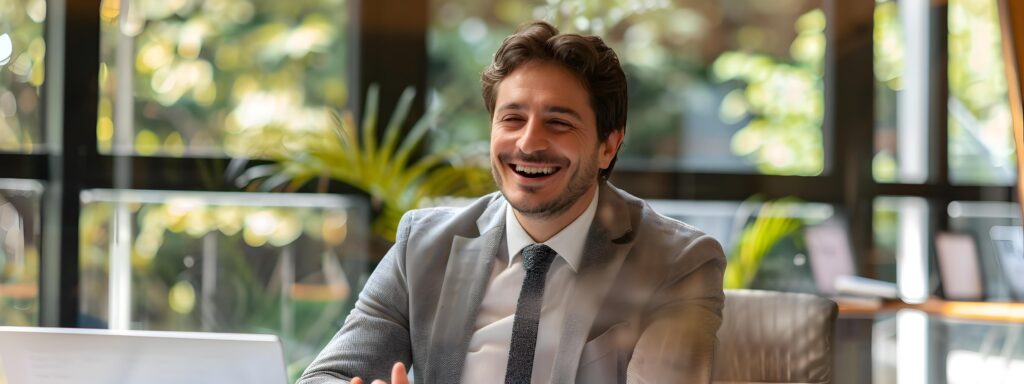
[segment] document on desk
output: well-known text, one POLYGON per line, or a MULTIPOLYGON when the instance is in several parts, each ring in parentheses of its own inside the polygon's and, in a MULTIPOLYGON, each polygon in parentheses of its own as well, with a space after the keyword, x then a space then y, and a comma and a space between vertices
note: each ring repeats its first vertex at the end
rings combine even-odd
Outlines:
POLYGON ((0 372, 7 377, 0 377, 0 384, 107 384, 236 383, 283 384, 287 381, 280 343, 275 336, 230 334, 171 332, 121 331, 42 328, 0 327, 0 372))
POLYGON ((1020 278, 1024 275, 1024 229, 1020 226, 993 226, 990 230, 990 236, 995 246, 999 256, 1000 266, 1006 277, 1011 289, 1013 296, 1016 300, 1024 300, 1024 279, 1020 278))
POLYGON ((807 228, 805 232, 805 239, 810 257, 814 279, 820 293, 829 296, 838 295, 836 281, 839 277, 856 275, 853 263, 853 259, 845 229, 835 224, 823 224, 807 228))

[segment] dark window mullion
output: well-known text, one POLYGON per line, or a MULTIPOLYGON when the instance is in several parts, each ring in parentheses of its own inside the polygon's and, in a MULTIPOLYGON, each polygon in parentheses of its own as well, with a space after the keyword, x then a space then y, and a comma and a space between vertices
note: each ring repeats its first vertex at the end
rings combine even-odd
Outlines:
POLYGON ((62 95, 50 95, 54 97, 62 97, 63 111, 47 116, 61 116, 61 138, 48 138, 59 140, 62 150, 51 154, 51 168, 48 193, 59 195, 59 207, 50 206, 43 209, 59 210, 59 214, 48 214, 49 218, 59 220, 59 225, 47 225, 47 229, 53 230, 59 228, 59 252, 43 259, 40 274, 42 325, 68 327, 78 327, 79 299, 79 244, 80 192, 100 175, 110 173, 109 169, 99 168, 96 131, 98 91, 100 20, 99 16, 100 0, 66 0, 61 7, 65 14, 63 63, 57 63, 63 72, 62 95))
POLYGON ((43 154, 24 154, 0 153, 0 178, 11 178, 30 179, 45 180, 49 177, 48 166, 48 156, 43 154))
MULTIPOLYGON (((955 200, 1000 201, 1012 201, 1013 187, 1003 186, 983 186, 928 184, 907 184, 884 183, 876 184, 871 194, 875 196, 916 196, 934 200, 951 201, 955 200)), ((940 208, 945 209, 945 204, 940 208)))
MULTIPOLYGON (((932 3, 930 10, 930 55, 929 62, 931 78, 930 82, 929 119, 928 166, 929 182, 943 187, 944 190, 955 190, 950 184, 948 148, 948 104, 949 94, 948 67, 948 5, 944 3, 940 4, 932 3)), ((940 194, 929 199, 931 208, 929 235, 933 239, 936 232, 948 229, 948 216, 945 212, 948 204, 958 196, 951 194, 940 194)))
POLYGON ((854 254, 858 256, 859 272, 864 275, 874 276, 873 262, 867 259, 872 253, 872 192, 875 183, 871 170, 874 147, 873 142, 874 120, 873 25, 874 1, 826 0, 825 11, 827 20, 826 35, 825 84, 825 115, 826 151, 831 150, 834 162, 832 172, 842 174, 843 204, 849 218, 850 239, 854 254))
POLYGON ((642 198, 655 199, 729 200, 744 200, 755 195, 768 199, 787 197, 796 197, 802 200, 843 204, 843 189, 838 176, 820 176, 814 177, 713 173, 693 173, 673 171, 646 171, 631 169, 621 169, 617 167, 612 175, 611 182, 642 198))
MULTIPOLYGON (((429 16, 429 0, 351 0, 349 8, 351 18, 349 47, 350 57, 348 73, 353 89, 350 105, 358 119, 362 119, 364 100, 369 85, 376 84, 380 89, 378 124, 382 126, 387 123, 394 106, 405 88, 411 86, 417 90, 417 100, 410 111, 406 126, 424 113, 427 90, 427 40, 429 16)), ((381 129, 378 134, 383 134, 381 129)))

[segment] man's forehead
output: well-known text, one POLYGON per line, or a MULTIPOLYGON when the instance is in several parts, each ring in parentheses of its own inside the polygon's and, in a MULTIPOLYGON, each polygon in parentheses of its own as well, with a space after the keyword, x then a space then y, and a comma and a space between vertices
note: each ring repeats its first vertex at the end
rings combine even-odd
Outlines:
POLYGON ((518 67, 497 85, 495 111, 510 110, 536 110, 544 112, 568 114, 580 117, 591 111, 590 95, 583 85, 569 70, 555 63, 541 62, 528 62, 518 67))

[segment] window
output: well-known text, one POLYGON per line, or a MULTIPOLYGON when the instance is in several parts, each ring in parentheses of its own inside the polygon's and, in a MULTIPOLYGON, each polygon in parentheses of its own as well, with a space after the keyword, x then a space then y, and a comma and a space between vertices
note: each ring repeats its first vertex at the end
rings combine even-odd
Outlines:
POLYGON ((940 133, 930 131, 929 126, 945 130, 948 174, 940 177, 958 185, 1012 185, 1016 176, 1015 150, 1013 140, 996 0, 950 0, 944 14, 946 18, 945 28, 936 29, 930 18, 941 17, 922 2, 886 0, 878 3, 875 12, 876 137, 873 170, 876 181, 922 183, 929 177, 927 169, 939 160, 928 155, 928 139, 940 133), (929 61, 929 56, 945 58, 946 84, 930 84, 929 74, 942 68, 936 60, 929 61), (937 86, 948 86, 947 100, 938 100, 943 92, 927 90, 937 86), (946 53, 930 52, 941 48, 935 42, 947 42, 946 53), (942 109, 947 116, 937 116, 928 109, 942 109), (946 127, 938 127, 938 122, 946 122, 946 127))
POLYGON ((1014 148, 1003 58, 1001 52, 1001 39, 996 0, 950 0, 948 13, 949 45, 948 77, 949 85, 948 116, 949 128, 949 178, 954 184, 1013 185, 1016 175, 1015 148, 1014 148))
POLYGON ((46 77, 44 65, 46 53, 46 43, 43 36, 46 13, 46 2, 42 0, 8 2, 0 13, 0 19, 5 21, 0 27, 0 152, 15 152, 30 153, 40 151, 45 138, 43 134, 41 106, 41 90, 46 77))
MULTIPOLYGON (((1019 216, 991 216, 1016 208, 1011 185, 1015 171, 1000 47, 995 0, 904 1, 788 0, 663 1, 501 0, 370 0, 218 0, 198 1, 96 0, 77 3, 21 0, 0 11, 0 107, 0 320, 2 324, 277 333, 284 339, 293 378, 345 317, 366 273, 389 245, 369 234, 368 222, 398 217, 350 185, 325 180, 297 195, 244 192, 231 158, 253 158, 247 178, 257 177, 281 150, 331 133, 329 111, 349 108, 354 120, 375 115, 383 126, 406 85, 417 86, 420 97, 407 99, 409 116, 398 139, 424 111, 441 111, 425 146, 409 145, 414 157, 453 146, 464 155, 486 155, 489 124, 477 77, 503 38, 524 20, 540 18, 555 22, 563 31, 601 34, 620 55, 630 80, 631 111, 626 143, 611 182, 652 203, 659 212, 694 224, 717 236, 731 255, 742 245, 745 229, 765 216, 800 222, 799 228, 834 223, 846 230, 859 275, 899 283, 906 297, 918 299, 942 291, 933 267, 935 233, 948 231, 972 234, 985 264, 987 300, 1015 298, 991 260, 1015 241, 994 228, 1020 228, 1019 216), (380 114, 364 114, 366 90, 379 84, 380 114), (772 217, 748 208, 784 201, 793 209, 772 217)), ((764 256, 758 288, 814 291, 810 250, 798 228, 779 238, 764 256)))
POLYGON ((476 2, 435 0, 429 34, 430 82, 435 100, 447 112, 441 124, 449 135, 434 142, 441 145, 474 144, 485 149, 490 123, 479 93, 479 74, 503 39, 522 21, 540 17, 558 24, 563 32, 598 33, 618 53, 629 78, 630 107, 627 136, 622 149, 622 167, 652 167, 702 172, 758 173, 790 175, 818 175, 824 172, 822 72, 825 48, 825 17, 818 1, 787 1, 783 4, 747 0, 677 4, 669 1, 596 3, 570 0, 539 2, 492 1, 476 2))
POLYGON ((813 276, 806 237, 808 228, 824 225, 832 225, 842 220, 830 204, 801 202, 790 199, 766 202, 751 199, 744 202, 714 201, 653 200, 649 202, 654 210, 671 218, 682 221, 701 229, 719 241, 730 261, 730 269, 745 271, 735 273, 727 271, 725 285, 731 288, 746 286, 756 289, 777 290, 796 292, 819 292, 813 276), (748 271, 749 275, 739 276, 748 271))
POLYGON ((904 58, 906 47, 899 17, 899 9, 896 1, 882 1, 877 3, 874 13, 874 76, 876 81, 874 105, 875 109, 875 125, 874 144, 875 152, 872 162, 872 168, 874 179, 881 182, 894 182, 899 180, 897 167, 898 147, 898 91, 903 89, 904 58))
POLYGON ((43 186, 38 182, 29 180, 7 179, 0 179, 0 325, 18 326, 38 325, 39 298, 38 289, 39 276, 40 209, 43 186))
POLYGON ((930 219, 933 214, 926 199, 920 197, 892 196, 882 196, 875 199, 873 206, 874 214, 874 241, 878 251, 873 267, 880 278, 897 284, 901 298, 909 302, 923 302, 934 289, 932 277, 934 272, 930 266, 929 259, 934 250, 930 241, 934 237, 929 232, 930 219))
POLYGON ((369 224, 365 200, 346 196, 125 190, 89 190, 82 194, 80 267, 81 279, 80 326, 117 329, 273 333, 282 337, 288 362, 309 362, 338 330, 369 273, 367 252, 369 224))
POLYGON ((101 153, 212 157, 235 156, 258 157, 306 134, 328 130, 329 110, 343 108, 348 102, 348 86, 344 72, 346 60, 346 2, 342 0, 287 2, 259 0, 183 1, 134 1, 104 0, 101 6, 101 49, 99 117, 96 128, 101 153), (120 4, 127 4, 129 9, 121 10, 120 4))

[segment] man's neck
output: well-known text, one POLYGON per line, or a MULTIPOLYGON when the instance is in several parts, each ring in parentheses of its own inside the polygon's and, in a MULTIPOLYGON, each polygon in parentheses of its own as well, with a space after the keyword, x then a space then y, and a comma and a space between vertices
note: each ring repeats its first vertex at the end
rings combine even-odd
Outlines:
POLYGON ((539 243, 546 241, 558 233, 574 221, 587 209, 595 195, 597 190, 597 184, 595 184, 566 210, 558 215, 551 217, 533 217, 523 214, 517 210, 513 209, 516 218, 522 227, 533 240, 539 243))

